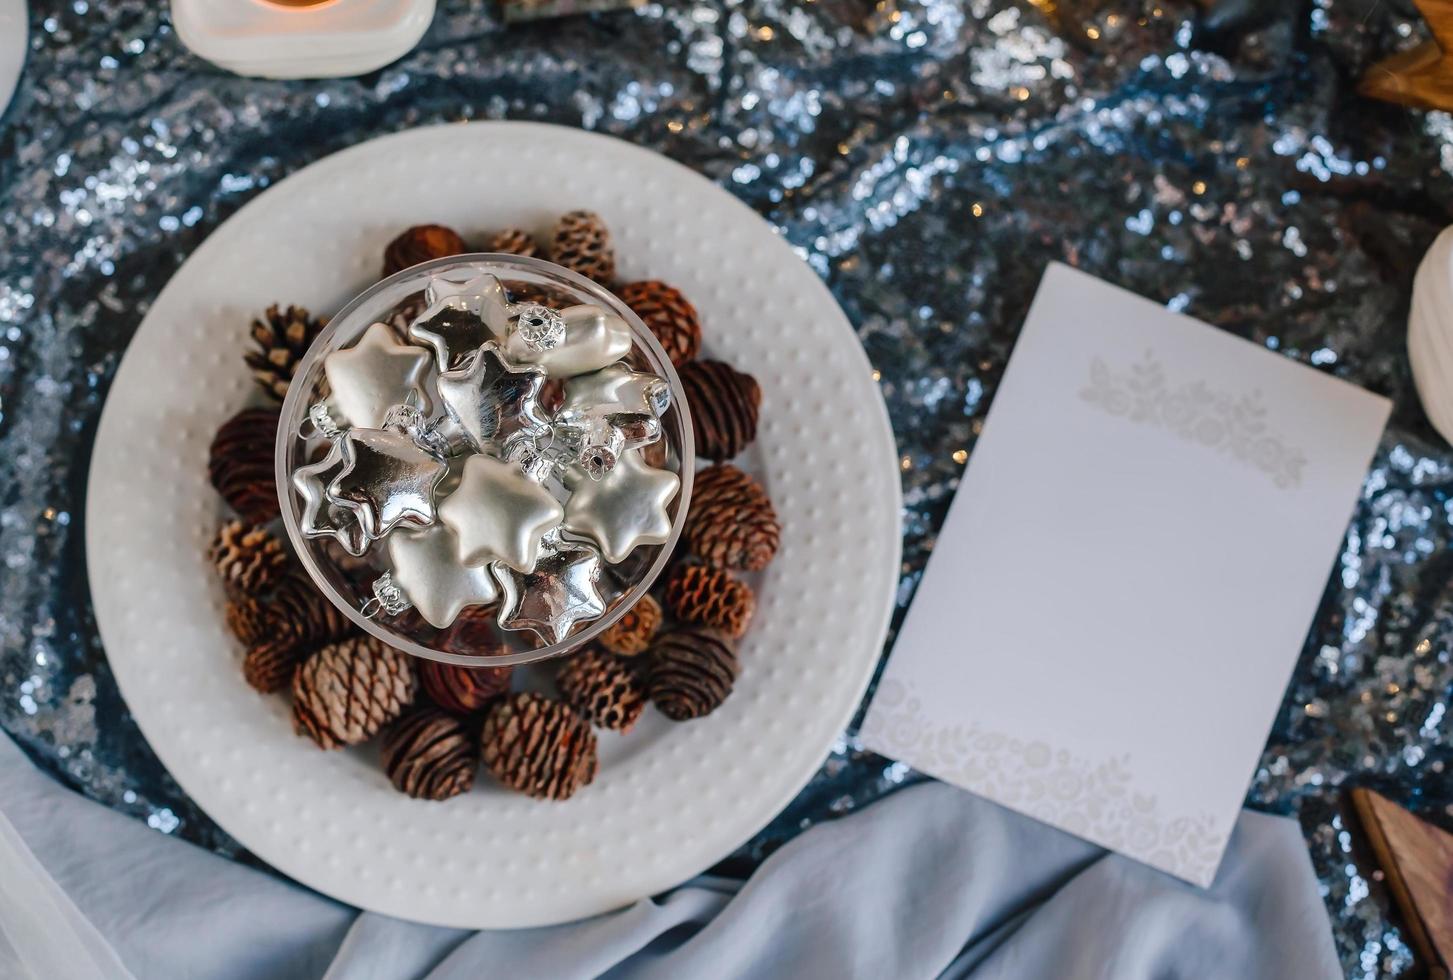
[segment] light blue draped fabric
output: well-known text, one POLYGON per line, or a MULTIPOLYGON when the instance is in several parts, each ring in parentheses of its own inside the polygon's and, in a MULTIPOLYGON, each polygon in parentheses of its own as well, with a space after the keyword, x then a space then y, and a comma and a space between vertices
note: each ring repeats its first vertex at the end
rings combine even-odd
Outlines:
POLYGON ((0 737, 0 969, 32 971, 75 947, 78 976, 115 974, 120 964, 137 978, 315 978, 371 980, 494 978, 833 978, 967 978, 971 980, 1241 980, 1339 977, 1328 924, 1297 825, 1283 818, 1243 811, 1213 887, 1201 890, 940 783, 909 787, 851 816, 812 828, 779 850, 746 883, 704 876, 662 896, 592 919, 551 928, 474 933, 423 926, 349 908, 266 873, 222 859, 79 797, 34 768, 7 737, 0 737))

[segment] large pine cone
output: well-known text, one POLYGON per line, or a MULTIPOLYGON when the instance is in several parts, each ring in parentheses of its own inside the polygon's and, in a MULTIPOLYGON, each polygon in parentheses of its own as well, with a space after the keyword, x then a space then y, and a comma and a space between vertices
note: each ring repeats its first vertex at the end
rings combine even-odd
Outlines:
POLYGON ((668 579, 665 589, 665 604, 677 618, 689 623, 720 629, 734 638, 740 638, 745 632, 755 608, 755 598, 749 586, 722 569, 698 564, 685 564, 676 566, 668 579))
POLYGON ((564 800, 592 781, 598 769, 596 738, 588 723, 562 702, 529 692, 520 692, 512 695, 492 710, 486 718, 481 734, 482 759, 486 767, 503 785, 537 798, 564 800))
POLYGON ((541 250, 539 244, 528 232, 515 228, 509 228, 496 233, 489 241, 486 251, 528 257, 541 257, 541 250))
POLYGON ((439 707, 456 714, 467 715, 482 709, 491 701, 509 691, 513 672, 512 667, 469 667, 432 661, 424 661, 419 664, 420 681, 425 692, 439 707))
POLYGON ((210 446, 208 468, 210 482, 231 508, 246 520, 256 524, 267 523, 280 515, 280 505, 274 471, 275 444, 280 414, 276 409, 253 408, 240 411, 218 429, 210 446))
POLYGON ((723 463, 704 469, 695 474, 684 536, 692 551, 707 562, 725 567, 755 571, 766 567, 775 555, 780 542, 781 527, 774 509, 763 488, 750 476, 733 465, 723 463))
POLYGON ((554 231, 550 253, 553 262, 608 287, 615 278, 615 257, 608 229, 599 215, 591 211, 577 210, 561 216, 554 231))
POLYGON ((665 350, 674 366, 679 367, 698 356, 701 344, 701 329, 697 310, 675 286, 656 280, 647 280, 626 284, 618 289, 618 296, 648 327, 665 350))
POLYGON ((459 720, 436 708, 424 707, 412 710, 388 729, 382 741, 381 762, 390 780, 396 788, 414 798, 441 801, 466 792, 472 787, 478 762, 475 741, 459 720))
POLYGON ((323 647, 307 658, 293 679, 293 715, 295 732, 308 735, 323 749, 358 744, 372 737, 386 724, 398 717, 414 699, 417 683, 411 658, 370 636, 357 636, 323 647))
POLYGON ((267 309, 262 317, 253 320, 250 332, 256 349, 246 353, 244 358, 260 388, 279 403, 283 400, 299 363, 315 339, 327 325, 327 318, 313 318, 306 308, 290 305, 285 310, 274 304, 267 309))
POLYGON ((697 456, 707 460, 723 461, 734 457, 756 439, 762 391, 755 378, 719 361, 699 360, 684 364, 679 373, 691 416, 697 456))
POLYGON ((662 623, 663 612, 659 603, 650 594, 645 594, 614 624, 600 635, 599 642, 608 651, 619 656, 630 657, 643 653, 648 649, 662 623))
POLYGON ((442 225, 427 224, 409 227, 385 247, 382 274, 383 278, 429 260, 467 253, 470 249, 459 234, 451 229, 442 225))
POLYGON ((701 717, 715 710, 731 692, 739 669, 731 639, 716 629, 684 628, 662 636, 653 647, 653 662, 648 681, 649 696, 658 709, 671 720, 684 721, 701 717))
POLYGON ((289 558, 281 543, 268 531, 239 520, 228 521, 221 527, 211 547, 209 555, 229 595, 235 597, 249 596, 258 597, 266 594, 281 580, 289 565, 289 558))
POLYGON ((629 732, 644 709, 645 698, 636 678, 624 661, 602 650, 590 648, 569 658, 557 672, 556 681, 562 695, 568 703, 597 726, 622 733, 629 732))

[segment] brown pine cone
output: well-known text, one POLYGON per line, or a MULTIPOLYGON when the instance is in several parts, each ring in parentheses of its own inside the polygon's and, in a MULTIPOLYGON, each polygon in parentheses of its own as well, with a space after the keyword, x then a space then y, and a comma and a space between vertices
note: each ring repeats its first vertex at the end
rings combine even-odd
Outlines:
POLYGON ((386 724, 399 716, 415 697, 417 680, 411 658, 371 636, 357 636, 320 648, 305 660, 292 681, 294 730, 310 737, 323 749, 358 744, 373 736, 386 724))
POLYGON ((250 333, 256 349, 245 354, 244 358, 257 384, 272 398, 279 402, 284 399, 297 367, 315 339, 327 325, 327 318, 313 318, 306 308, 289 305, 285 310, 274 304, 269 306, 262 317, 253 320, 250 333))
POLYGON ((673 365, 679 367, 697 356, 701 345, 701 329, 697 310, 675 286, 656 280, 647 280, 626 284, 617 290, 618 297, 639 316, 663 347, 673 365))
POLYGON ((443 648, 453 653, 469 656, 490 657, 503 655, 508 651, 495 626, 498 610, 496 604, 467 606, 461 611, 442 638, 443 648))
POLYGON ((718 708, 731 692, 738 673, 738 662, 730 637, 715 629, 683 628, 662 636, 653 647, 653 660, 647 686, 651 700, 662 713, 672 720, 683 721, 701 717, 718 708))
POLYGON ((676 567, 669 576, 665 589, 665 604, 678 619, 694 624, 721 629, 733 638, 740 638, 745 632, 755 608, 755 599, 750 587, 722 569, 700 564, 683 564, 676 567))
POLYGON ((557 686, 566 701, 596 726, 623 733, 630 731, 644 709, 645 697, 637 679, 625 661, 593 646, 568 658, 556 674, 557 686))
POLYGON ((687 543, 694 553, 709 563, 725 567, 756 571, 768 566, 779 546, 781 528, 774 509, 763 488, 750 476, 731 464, 724 463, 705 468, 695 474, 688 514, 683 533, 687 543))
POLYGON ((243 672, 245 681, 260 693, 269 694, 284 690, 292 684, 298 667, 312 650, 286 637, 275 637, 250 647, 243 658, 243 672))
POLYGON ((529 233, 516 228, 508 228, 497 233, 490 239, 486 251, 528 257, 538 257, 542 254, 539 245, 529 233))
POLYGON ((509 692, 513 670, 511 667, 469 667, 432 661, 421 661, 419 665, 420 681, 424 691, 441 709, 460 715, 467 715, 484 708, 490 701, 509 692))
POLYGON ((594 779, 598 766, 596 738, 588 723, 562 702, 535 693, 517 692, 503 701, 486 716, 481 735, 482 758, 485 766, 503 785, 537 798, 565 800, 594 779))
POLYGON ((253 595, 240 594, 228 599, 224 608, 224 620, 230 631, 247 647, 251 647, 262 641, 268 634, 269 617, 266 605, 253 595))
POLYGON ((406 714, 386 731, 381 745, 381 763, 390 780, 396 788, 413 798, 440 801, 462 794, 472 788, 478 763, 476 743, 462 723, 446 713, 431 707, 420 707, 406 714))
POLYGON ((469 248, 460 235, 448 227, 432 224, 409 227, 389 243, 385 248, 382 274, 383 278, 415 265, 434 259, 467 253, 469 248))
POLYGON ((760 387, 754 377, 737 371, 721 361, 698 360, 685 364, 679 371, 694 430, 696 455, 704 459, 718 461, 730 460, 756 439, 761 396, 760 387))
POLYGON ((280 415, 277 409, 253 408, 241 411, 219 427, 209 448, 208 475, 213 486, 233 510, 246 520, 256 524, 267 523, 280 515, 280 505, 274 471, 275 444, 280 415))
POLYGON ((339 641, 358 632, 357 628, 301 571, 293 570, 281 579, 267 607, 269 632, 280 642, 291 643, 305 655, 322 646, 339 641))
POLYGON ((576 210, 561 216, 554 231, 550 251, 551 259, 557 264, 604 285, 610 285, 615 276, 615 257, 608 229, 600 216, 592 211, 576 210))
POLYGON ((256 597, 266 594, 279 582, 288 568, 289 558, 281 543, 268 531, 239 520, 232 520, 223 525, 215 538, 209 554, 229 596, 249 596, 256 597))
POLYGON ((614 624, 600 635, 599 642, 606 650, 619 656, 628 657, 636 656, 648 649, 661 625, 663 614, 660 604, 650 594, 646 594, 614 624))

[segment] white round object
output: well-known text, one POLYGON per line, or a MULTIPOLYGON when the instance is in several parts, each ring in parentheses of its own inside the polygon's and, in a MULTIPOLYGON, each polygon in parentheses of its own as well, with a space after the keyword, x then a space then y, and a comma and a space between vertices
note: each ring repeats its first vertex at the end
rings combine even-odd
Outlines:
POLYGON ((1453 227, 1449 227, 1437 237, 1422 261, 1415 276, 1409 316, 1408 343, 1409 358, 1416 389, 1431 423, 1446 440, 1453 444, 1453 227))
POLYGON ((26 59, 28 34, 28 16, 26 0, 0 0, 0 114, 5 111, 13 96, 26 59))
POLYGON ((892 432, 866 357, 844 316, 820 280, 754 212, 703 178, 662 157, 607 137, 531 123, 481 123, 425 128, 382 138, 323 159, 255 198, 204 241, 157 298, 119 367, 102 417, 90 473, 86 537, 91 588, 101 635, 122 693, 145 736, 177 781, 226 831, 267 862, 313 888, 357 906, 408 919, 467 928, 525 927, 561 922, 613 909, 673 886, 716 863, 762 828, 812 776, 850 719, 879 656, 899 575, 900 493, 892 432), (701 311, 709 353, 756 375, 765 394, 759 441, 741 463, 765 481, 783 524, 781 552, 755 583, 759 599, 735 693, 709 718, 675 725, 650 709, 630 736, 601 735, 601 768, 595 782, 565 803, 538 802, 496 787, 484 773, 472 793, 443 803, 411 800, 392 788, 370 750, 324 752, 291 732, 288 698, 256 695, 239 676, 240 651, 222 623, 223 594, 204 553, 224 511, 204 474, 208 443, 217 426, 255 395, 242 360, 249 318, 274 300, 333 310, 377 277, 384 245, 406 225, 446 222, 472 238, 511 225, 545 233, 559 213, 577 208, 598 210, 614 232, 622 276, 662 278, 680 287, 701 311))

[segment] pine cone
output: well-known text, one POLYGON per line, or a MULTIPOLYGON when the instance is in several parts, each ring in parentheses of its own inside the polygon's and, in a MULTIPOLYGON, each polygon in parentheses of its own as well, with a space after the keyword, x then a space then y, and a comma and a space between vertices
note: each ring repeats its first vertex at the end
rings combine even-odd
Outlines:
POLYGON ((738 662, 731 640, 718 630, 685 628, 664 635, 653 647, 653 662, 648 682, 649 696, 658 709, 671 720, 684 721, 705 716, 720 706, 731 692, 738 673, 738 662))
POLYGON ((275 409, 254 408, 241 411, 219 427, 209 448, 208 471, 210 482, 231 508, 246 520, 256 524, 267 523, 280 515, 280 505, 274 470, 275 445, 280 413, 275 409))
POLYGON ((292 571, 281 579, 267 607, 269 632, 280 641, 292 644, 305 655, 322 646, 339 641, 358 632, 357 628, 302 572, 292 571))
POLYGON ((733 465, 722 463, 702 470, 695 474, 684 536, 689 547, 705 561, 719 566, 757 571, 767 567, 779 547, 781 528, 774 509, 763 488, 750 476, 733 465))
POLYGON ((381 748, 381 763, 390 780, 396 788, 413 798, 440 801, 462 794, 472 787, 478 762, 476 744, 462 723, 446 713, 430 707, 421 707, 409 712, 387 730, 381 748))
POLYGON ((410 657, 370 636, 357 636, 320 648, 305 660, 293 679, 293 712, 295 732, 309 735, 322 749, 363 743, 403 712, 416 695, 417 680, 410 657))
POLYGON ((557 264, 604 285, 609 285, 615 277, 615 258, 608 229, 599 215, 591 211, 579 210, 562 215, 555 228, 550 251, 552 260, 557 264))
POLYGON ((568 659, 556 674, 556 682, 564 699, 591 722, 599 727, 623 733, 630 731, 644 709, 645 697, 635 676, 624 661, 602 650, 589 648, 568 659))
POLYGON ((673 286, 657 280, 647 280, 626 284, 617 291, 619 298, 640 317, 664 348, 673 365, 679 367, 698 356, 701 344, 701 329, 697 311, 681 292, 673 286))
POLYGON ((719 361, 699 360, 687 363, 680 369, 680 378, 690 411, 695 437, 696 454, 703 459, 718 461, 730 460, 756 439, 761 396, 761 391, 756 379, 719 361))
POLYGON ((244 359, 260 388, 279 403, 284 399, 297 366, 316 338, 327 325, 327 318, 313 318, 306 308, 289 305, 285 310, 274 304, 267 308, 262 318, 254 319, 250 331, 256 349, 245 354, 244 359))
POLYGON ((648 649, 662 622, 663 614, 660 604, 651 595, 646 594, 614 624, 600 635, 599 642, 608 651, 619 656, 627 657, 636 656, 648 649))
POLYGON ((740 638, 745 632, 755 608, 755 599, 750 587, 722 569, 698 564, 679 565, 672 571, 665 588, 665 604, 677 618, 692 624, 721 629, 733 638, 740 638))
POLYGON ((528 257, 540 257, 541 251, 537 242, 528 232, 515 228, 508 228, 497 233, 490 239, 486 251, 528 257))
POLYGON ((224 608, 224 620, 230 631, 247 647, 251 647, 262 641, 268 634, 268 616, 267 607, 253 595, 241 594, 228 599, 224 608))
POLYGON ((513 670, 511 667, 468 667, 432 661, 422 661, 419 665, 420 682, 426 694, 442 709, 460 715, 467 715, 484 708, 490 701, 509 692, 513 670))
POLYGON ((312 650, 286 637, 275 637, 250 647, 243 658, 243 673, 245 681, 260 693, 269 694, 284 690, 292 684, 298 667, 312 650))
POLYGON ((385 247, 382 274, 383 278, 415 265, 434 259, 467 253, 469 248, 460 235, 448 227, 432 224, 409 227, 385 247))
POLYGON ((481 735, 482 758, 485 766, 503 785, 537 798, 565 800, 594 779, 598 766, 596 739, 587 722, 563 703, 534 693, 518 692, 503 701, 486 718, 481 735))
POLYGON ((496 605, 469 605, 460 612, 443 637, 443 648, 453 653, 484 658, 503 655, 508 651, 495 626, 498 610, 496 605))
POLYGON ((280 581, 289 564, 289 558, 281 543, 268 531, 239 520, 234 520, 222 525, 215 539, 209 555, 230 596, 262 596, 280 581))

